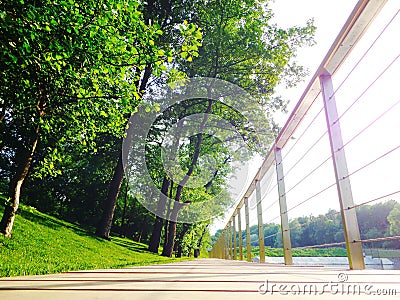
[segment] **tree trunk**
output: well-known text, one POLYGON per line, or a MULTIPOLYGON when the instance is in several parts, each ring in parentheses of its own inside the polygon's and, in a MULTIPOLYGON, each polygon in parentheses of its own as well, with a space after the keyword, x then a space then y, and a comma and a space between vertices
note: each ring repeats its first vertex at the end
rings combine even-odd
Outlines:
POLYGON ((164 216, 166 203, 167 193, 168 195, 169 182, 168 177, 164 176, 163 182, 159 199, 157 206, 157 213, 149 245, 149 251, 154 253, 158 253, 158 249, 160 244, 161 235, 163 223, 163 218, 160 216, 164 216))
POLYGON ((20 157, 18 165, 17 170, 13 178, 10 182, 10 190, 9 194, 10 200, 10 204, 6 205, 2 218, 0 222, 0 233, 2 233, 7 237, 11 237, 14 222, 16 213, 18 209, 20 201, 21 189, 22 185, 28 174, 38 142, 39 131, 39 127, 37 127, 32 138, 31 143, 31 151, 24 151, 18 156, 20 157))
POLYGON ((178 240, 177 238, 178 243, 177 248, 177 252, 176 257, 180 258, 181 257, 182 257, 183 248, 182 245, 183 239, 185 235, 188 231, 190 227, 187 223, 183 224, 181 233, 179 235, 178 240))
POLYGON ((138 243, 142 242, 141 241, 143 230, 140 230, 140 232, 139 236, 137 240, 138 243))
POLYGON ((122 153, 121 153, 118 160, 117 165, 114 171, 113 177, 110 183, 108 193, 104 207, 101 219, 96 229, 95 234, 100 237, 106 239, 110 239, 109 236, 111 228, 118 196, 119 192, 123 179, 124 174, 124 170, 122 158, 122 153))
POLYGON ((164 256, 166 255, 165 250, 167 246, 168 240, 168 230, 170 214, 171 199, 173 198, 173 181, 171 181, 170 188, 169 198, 168 200, 166 216, 165 220, 164 229, 164 239, 162 256, 164 256))
POLYGON ((198 248, 194 250, 194 258, 198 258, 200 255, 200 248, 199 250, 198 248))
MULTIPOLYGON (((102 217, 96 230, 96 235, 105 239, 109 239, 109 235, 111 228, 118 196, 122 183, 123 179, 124 171, 122 156, 122 150, 121 152, 114 173, 112 180, 111 180, 105 205, 103 212, 102 217)), ((138 88, 140 94, 143 94, 147 85, 147 84, 152 72, 152 68, 151 65, 146 65, 143 76, 141 81, 136 84, 138 88)), ((127 121, 129 123, 129 117, 127 121)))
POLYGON ((171 216, 168 227, 168 233, 167 240, 168 238, 167 244, 163 251, 162 255, 168 257, 172 257, 172 255, 174 248, 175 240, 177 219, 180 209, 186 205, 185 203, 180 203, 177 201, 175 201, 173 209, 171 213, 171 216))
MULTIPOLYGON (((193 154, 191 165, 189 167, 185 177, 180 181, 177 187, 174 206, 173 210, 171 214, 171 220, 168 227, 168 241, 164 256, 172 257, 173 247, 175 242, 176 226, 176 222, 178 215, 180 209, 188 203, 179 203, 182 195, 183 189, 190 177, 193 173, 194 169, 197 164, 198 159, 200 155, 200 150, 202 142, 203 137, 202 133, 204 129, 208 119, 208 114, 210 114, 213 106, 212 100, 208 100, 208 104, 207 108, 203 117, 202 123, 200 125, 200 132, 197 136, 197 141, 195 146, 195 150, 193 154)), ((211 99, 211 97, 208 98, 211 99)))
POLYGON ((194 256, 196 258, 200 256, 200 252, 202 241, 209 225, 208 225, 204 227, 200 238, 197 244, 197 249, 195 249, 194 256))
POLYGON ((164 235, 163 250, 161 255, 164 256, 165 256, 165 253, 168 241, 168 231, 169 221, 167 218, 164 223, 164 235))
POLYGON ((181 258, 182 256, 183 249, 181 243, 181 241, 178 242, 179 244, 177 248, 177 252, 175 257, 177 258, 181 258))
POLYGON ((125 195, 124 200, 124 204, 123 208, 121 224, 121 228, 124 228, 126 216, 127 203, 127 199, 129 186, 128 180, 126 180, 125 195))
MULTIPOLYGON (((176 229, 176 222, 171 220, 172 221, 169 221, 168 231, 168 235, 167 239, 168 239, 166 247, 165 247, 162 255, 168 257, 172 257, 172 253, 174 248, 175 239, 176 229)), ((174 212, 173 213, 174 215, 174 212)))

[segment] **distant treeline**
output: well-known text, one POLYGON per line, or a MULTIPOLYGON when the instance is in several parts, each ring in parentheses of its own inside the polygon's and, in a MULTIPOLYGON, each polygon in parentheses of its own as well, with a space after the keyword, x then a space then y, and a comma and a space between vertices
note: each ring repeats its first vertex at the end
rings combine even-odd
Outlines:
MULTIPOLYGON (((344 239, 341 215, 338 211, 330 210, 325 214, 317 216, 305 216, 296 218, 290 221, 290 229, 292 247, 298 247, 343 242, 344 239)), ((372 239, 400 235, 400 204, 393 200, 373 205, 367 205, 361 206, 356 209, 361 239, 372 239)), ((264 224, 264 242, 266 246, 275 247, 282 247, 282 240, 280 230, 280 225, 274 223, 264 224)), ((389 248, 400 248, 400 240, 386 240, 388 241, 370 242, 365 246, 389 248)), ((258 233, 258 226, 254 225, 250 227, 250 242, 252 246, 259 246, 258 233)), ((246 239, 246 231, 242 230, 241 235, 244 246, 246 239)), ((220 234, 222 230, 218 230, 212 238, 213 243, 220 234)), ((237 236, 239 240, 240 233, 238 231, 237 236)))

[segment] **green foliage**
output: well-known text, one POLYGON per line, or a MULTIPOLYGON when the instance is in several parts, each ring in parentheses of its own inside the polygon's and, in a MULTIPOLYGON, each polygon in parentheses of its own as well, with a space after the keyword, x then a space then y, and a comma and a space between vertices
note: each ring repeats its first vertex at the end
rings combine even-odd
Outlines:
MULTIPOLYGON (((30 148, 32 128, 40 128, 41 142, 47 147, 46 156, 40 162, 40 172, 36 172, 36 176, 43 177, 46 173, 55 176, 61 173, 56 167, 64 157, 65 148, 72 144, 82 152, 97 151, 96 138, 98 134, 109 133, 121 138, 125 129, 126 115, 131 113, 141 98, 137 85, 140 80, 142 70, 149 64, 156 73, 161 70, 168 71, 165 65, 169 56, 174 55, 174 50, 164 51, 154 42, 163 33, 158 24, 145 24, 139 1, 115 0, 107 2, 73 0, 59 2, 45 1, 38 5, 31 3, 24 4, 20 1, 10 1, 0 4, 1 45, 0 72, 1 84, 0 98, 3 102, 1 114, 5 114, 6 122, 2 122, 1 126, 4 136, 10 137, 5 146, 12 148, 24 146, 30 148)), ((201 34, 197 28, 185 25, 179 32, 183 46, 190 47, 200 44, 201 34)), ((192 48, 191 54, 197 52, 192 48)))
MULTIPOLYGON (((0 235, 0 277, 56 273, 65 271, 84 270, 103 268, 117 268, 138 265, 171 262, 170 258, 163 257, 147 252, 147 245, 124 238, 114 237, 109 241, 92 236, 89 232, 81 227, 42 213, 31 207, 22 206, 15 225, 16 229, 11 240, 0 235)), ((177 258, 171 261, 179 261, 177 258)))
MULTIPOLYGON (((158 84, 188 77, 207 76, 225 79, 255 93, 259 103, 266 108, 267 114, 259 114, 258 121, 265 127, 266 143, 271 140, 274 128, 269 112, 284 106, 284 101, 272 97, 275 85, 282 79, 289 85, 296 83, 305 72, 290 62, 299 47, 312 42, 313 26, 311 22, 302 27, 293 27, 285 31, 270 23, 271 13, 264 2, 235 0, 202 2, 115 0, 100 2, 91 0, 45 1, 38 2, 13 0, 0 3, 0 51, 4 54, 0 58, 0 110, 0 133, 4 138, 0 143, 0 175, 10 179, 16 172, 16 166, 23 165, 26 151, 39 136, 39 142, 33 161, 32 177, 24 184, 25 195, 22 200, 54 215, 83 224, 94 225, 102 209, 101 203, 107 192, 107 183, 112 174, 119 149, 119 139, 123 137, 127 116, 133 113, 147 87, 146 70, 150 70, 154 92, 158 84)), ((191 190, 184 189, 181 202, 199 203, 220 194, 220 202, 215 207, 205 206, 199 207, 204 215, 214 216, 229 204, 230 200, 225 190, 227 176, 233 169, 230 162, 233 157, 247 159, 232 151, 211 137, 203 135, 199 161, 194 170, 190 184, 197 184, 202 179, 201 171, 212 166, 217 169, 210 181, 191 190)), ((139 203, 134 190, 119 194, 113 230, 145 241, 154 218, 139 203)), ((238 113, 215 103, 211 111, 232 123, 254 150, 260 142, 252 137, 253 128, 249 128, 238 113)), ((151 132, 149 152, 159 153, 157 143, 162 142, 162 136, 176 121, 176 115, 164 116, 163 128, 151 132)), ((195 137, 191 137, 191 141, 181 148, 181 167, 186 172, 195 151, 195 137)), ((160 183, 164 175, 159 157, 148 161, 154 182, 160 183)), ((194 113, 204 112, 205 102, 199 101, 184 111, 179 111, 180 117, 194 113)), ((146 103, 146 112, 160 110, 160 103, 146 103)), ((196 243, 194 238, 184 242, 191 247, 196 243)), ((189 234, 198 237, 195 226, 189 234)), ((2 191, 6 190, 2 179, 2 191)), ((265 232, 276 230, 272 227, 265 232)))
POLYGON ((197 24, 202 28, 203 36, 203 45, 199 49, 199 57, 194 57, 192 62, 181 62, 182 68, 189 76, 202 76, 219 78, 235 84, 248 91, 252 96, 257 98, 259 103, 267 111, 268 121, 263 118, 264 128, 272 130, 274 125, 269 115, 272 111, 284 109, 286 104, 281 98, 274 95, 275 88, 280 80, 290 86, 296 85, 307 72, 301 67, 296 65, 294 58, 299 47, 313 44, 313 36, 315 28, 311 19, 305 26, 297 26, 286 29, 281 28, 270 21, 273 14, 268 7, 268 1, 218 0, 211 0, 205 5, 201 2, 195 2, 191 9, 193 13, 193 22, 197 24))
POLYGON ((55 166, 62 160, 64 153, 60 150, 72 143, 83 152, 96 149, 96 134, 107 132, 119 136, 123 135, 126 115, 138 102, 135 83, 144 64, 158 60, 159 56, 157 48, 149 42, 158 34, 156 27, 144 24, 141 13, 138 9, 139 3, 135 1, 118 0, 101 3, 94 1, 45 1, 38 5, 34 3, 23 4, 19 1, 3 2, 1 6, 1 35, 2 39, 1 50, 4 55, 0 58, 2 87, 0 98, 4 101, 6 112, 6 121, 1 125, 4 132, 9 139, 5 144, 11 148, 30 147, 32 132, 32 128, 38 128, 42 143, 47 146, 46 157, 40 161, 40 171, 35 175, 41 177, 45 174, 60 175, 55 166))
MULTIPOLYGON (((60 215, 72 208, 69 219, 76 220, 73 210, 91 207, 79 221, 87 221, 96 217, 104 189, 95 184, 100 175, 107 177, 112 171, 109 164, 104 163, 105 159, 96 159, 96 153, 103 151, 99 156, 113 157, 115 144, 124 134, 127 116, 134 112, 144 92, 139 87, 143 82, 142 71, 149 67, 155 75, 170 73, 167 60, 185 47, 188 54, 195 55, 197 47, 201 45, 201 32, 196 26, 185 23, 175 33, 175 37, 180 39, 180 44, 172 48, 164 45, 164 50, 157 42, 163 33, 159 24, 144 19, 141 2, 133 0, 114 0, 105 2, 74 0, 57 2, 48 0, 40 2, 9 1, 0 3, 0 51, 5 54, 0 57, 0 119, 1 147, 0 171, 9 178, 22 176, 18 167, 29 166, 32 158, 34 169, 30 174, 38 181, 49 179, 50 183, 41 184, 46 192, 40 192, 34 201, 50 203, 53 214, 60 215), (77 194, 68 187, 76 183, 85 190, 86 196, 79 199, 84 205, 67 205, 75 202, 77 194), (73 172, 86 167, 85 178, 73 172), (63 183, 64 191, 54 190, 59 182, 63 183), (68 174, 60 181, 49 177, 60 177, 64 172, 68 174), (88 169, 98 172, 103 166, 103 174, 95 173, 91 175, 88 169), (88 163, 104 164, 92 169, 88 163), (56 200, 49 198, 52 193, 56 200), (37 139, 40 143, 35 147, 37 139), (108 141, 104 142, 104 135, 108 141)), ((180 77, 176 70, 172 76, 180 77)), ((101 179, 101 183, 105 185, 107 180, 101 179)), ((160 108, 156 103, 154 109, 160 108)), ((37 206, 46 207, 42 203, 37 206)))
POLYGON ((387 219, 390 225, 389 229, 389 233, 392 235, 400 235, 400 204, 398 203, 396 203, 394 207, 390 212, 387 217, 387 219))
POLYGON ((196 224, 192 224, 191 228, 185 235, 181 244, 183 251, 183 255, 188 256, 192 256, 195 249, 200 250, 200 253, 207 253, 206 249, 210 246, 209 242, 210 236, 208 229, 209 223, 198 223, 196 224))
POLYGON ((365 248, 364 251, 365 255, 369 255, 373 257, 384 258, 400 258, 400 250, 398 249, 390 249, 372 248, 365 248))

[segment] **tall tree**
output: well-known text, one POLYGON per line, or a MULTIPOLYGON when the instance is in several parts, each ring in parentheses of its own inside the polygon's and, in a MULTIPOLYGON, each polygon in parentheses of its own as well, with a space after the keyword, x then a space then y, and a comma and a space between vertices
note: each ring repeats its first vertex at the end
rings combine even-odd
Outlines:
MULTIPOLYGON (((201 45, 201 31, 192 24, 187 24, 186 20, 178 27, 176 22, 181 21, 183 18, 178 18, 171 22, 171 16, 164 10, 169 8, 163 5, 161 10, 156 9, 156 2, 152 1, 147 1, 142 8, 144 12, 145 20, 146 24, 155 24, 159 31, 163 33, 163 38, 158 37, 151 43, 156 45, 159 49, 157 53, 163 55, 163 59, 151 60, 147 62, 141 75, 135 82, 138 90, 138 97, 142 97, 146 90, 149 81, 151 77, 162 77, 174 80, 181 78, 184 74, 172 68, 167 68, 166 64, 168 64, 172 61, 174 56, 179 56, 183 53, 190 56, 196 55, 198 46, 201 45)), ((121 150, 110 184, 101 219, 96 229, 96 235, 108 239, 113 218, 119 192, 125 171, 123 163, 122 151, 121 150)))
MULTIPOLYGON (((394 206, 387 217, 387 219, 390 225, 387 231, 389 236, 400 236, 400 203, 393 201, 394 206)), ((400 239, 398 239, 391 241, 385 243, 392 248, 399 249, 400 245, 400 239)))
POLYGON ((21 187, 27 176, 39 143, 46 143, 48 138, 57 140, 56 146, 48 151, 47 159, 41 162, 43 168, 50 173, 55 172, 54 162, 62 156, 62 151, 56 151, 71 143, 82 144, 82 152, 95 148, 94 139, 97 133, 108 132, 121 137, 123 133, 125 116, 137 102, 138 94, 135 86, 131 84, 140 75, 143 68, 149 60, 153 61, 166 55, 154 46, 154 39, 162 33, 156 25, 145 25, 139 9, 139 2, 122 0, 100 1, 73 0, 56 2, 50 1, 33 1, 27 2, 13 0, 0 3, 0 28, 1 44, 0 70, 1 127, 3 140, 14 166, 10 181, 9 198, 0 225, 0 231, 7 236, 11 236, 14 219, 20 201, 21 187))
MULTIPOLYGON (((281 29, 270 23, 271 11, 266 8, 267 2, 235 0, 231 1, 210 1, 205 5, 201 2, 196 2, 193 6, 193 12, 189 21, 199 25, 203 31, 203 44, 199 51, 199 55, 188 60, 186 54, 182 55, 183 60, 179 64, 180 69, 192 77, 200 76, 223 79, 239 86, 245 89, 257 98, 260 105, 265 107, 267 114, 262 116, 260 122, 264 122, 265 131, 272 137, 275 125, 269 116, 273 110, 281 108, 284 104, 280 98, 273 98, 274 88, 280 80, 285 81, 287 85, 294 85, 299 81, 304 73, 302 68, 295 65, 291 60, 295 56, 297 47, 307 44, 311 44, 314 28, 310 20, 305 27, 295 27, 285 30, 281 29)), ((203 135, 199 134, 194 152, 184 180, 178 183, 175 199, 175 204, 180 203, 180 194, 197 163, 198 155, 202 146, 203 135)), ((176 226, 176 222, 172 221, 169 225, 168 234, 168 241, 165 251, 166 256, 172 256, 176 226)), ((212 110, 213 104, 211 100, 203 111, 207 116, 212 110)), ((208 117, 204 117, 201 126, 205 126, 208 117)), ((179 209, 175 209, 173 218, 179 213, 179 209)))

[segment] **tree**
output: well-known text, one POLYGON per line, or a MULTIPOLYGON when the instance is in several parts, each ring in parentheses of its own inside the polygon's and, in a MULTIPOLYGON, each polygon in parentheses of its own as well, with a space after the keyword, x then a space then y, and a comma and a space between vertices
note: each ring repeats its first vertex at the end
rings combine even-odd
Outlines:
POLYGON ((155 61, 166 55, 154 46, 154 39, 162 33, 157 25, 144 24, 139 8, 139 2, 119 0, 105 2, 73 0, 57 2, 47 1, 25 3, 21 1, 2 2, 0 9, 1 51, 5 54, 0 57, 1 73, 1 127, 4 143, 3 147, 8 153, 13 165, 13 169, 10 180, 9 197, 0 225, 0 231, 7 236, 11 236, 14 219, 20 200, 21 188, 29 172, 38 144, 53 141, 53 148, 47 149, 47 155, 41 162, 41 166, 45 173, 57 175, 55 163, 62 160, 62 149, 68 147, 71 143, 81 145, 81 151, 92 151, 96 149, 94 139, 98 133, 107 132, 119 137, 123 135, 126 114, 131 112, 139 98, 136 88, 132 83, 138 78, 147 62, 155 61))
MULTIPOLYGON (((150 1, 143 7, 146 24, 154 23, 160 32, 166 31, 168 38, 157 38, 151 43, 160 48, 157 53, 161 53, 164 57, 163 59, 151 60, 147 62, 141 75, 135 82, 138 90, 138 97, 142 97, 145 92, 151 76, 163 76, 171 80, 179 78, 184 75, 173 68, 168 69, 166 65, 172 61, 174 56, 184 53, 187 55, 195 55, 202 36, 201 31, 192 24, 188 24, 186 21, 177 28, 176 23, 167 22, 169 15, 164 15, 165 19, 160 24, 153 21, 155 18, 157 21, 157 14, 163 12, 155 10, 155 2, 150 1)), ((125 171, 123 163, 122 151, 116 165, 109 187, 107 198, 105 199, 102 217, 96 228, 96 235, 108 239, 113 219, 115 209, 120 188, 122 183, 123 177, 125 171)))
MULTIPOLYGON (((295 27, 288 30, 283 30, 273 25, 268 24, 272 14, 265 7, 265 3, 239 0, 235 1, 211 1, 204 5, 199 1, 193 5, 191 17, 188 21, 199 25, 203 31, 203 45, 199 50, 199 55, 188 59, 186 54, 182 54, 182 59, 179 63, 178 68, 186 73, 191 77, 202 76, 224 79, 245 89, 257 97, 259 103, 268 109, 267 115, 263 115, 259 121, 264 123, 265 130, 269 135, 269 142, 273 135, 274 125, 271 119, 266 118, 272 110, 283 105, 280 98, 272 99, 274 88, 279 80, 285 78, 288 85, 295 84, 303 74, 301 68, 289 63, 290 59, 295 56, 295 51, 297 47, 311 42, 314 28, 311 22, 304 27, 295 27)), ((166 248, 166 255, 171 255, 173 248, 176 226, 175 222, 170 222, 168 241, 166 248)), ((186 178, 190 177, 197 162, 198 153, 195 151, 187 173, 186 178)), ((202 113, 211 113, 214 104, 210 101, 202 113)), ((187 182, 183 181, 178 183, 177 194, 178 196, 187 182)), ((198 151, 202 146, 202 136, 198 136, 196 145, 198 151)), ((179 197, 175 196, 175 204, 180 201, 179 197)), ((206 117, 202 122, 207 123, 206 117)))
POLYGON ((268 119, 263 121, 271 124, 270 112, 284 108, 286 104, 279 98, 273 97, 275 87, 280 80, 290 86, 294 85, 301 79, 305 72, 303 68, 296 65, 294 60, 297 48, 313 44, 313 35, 315 28, 310 19, 304 27, 293 27, 285 30, 272 23, 271 19, 273 14, 268 8, 268 1, 247 1, 239 0, 231 1, 210 1, 204 6, 199 3, 194 8, 193 21, 203 29, 203 45, 199 50, 199 56, 194 58, 192 63, 182 62, 182 70, 191 76, 216 77, 238 85, 254 97, 258 98, 260 104, 266 107, 268 119))
POLYGON ((374 205, 367 205, 358 207, 356 211, 360 229, 361 238, 368 238, 384 237, 387 232, 390 223, 389 219, 389 215, 396 206, 396 202, 392 200, 393 201, 382 202, 384 203, 378 203, 374 205))
POLYGON ((388 220, 390 225, 389 230, 389 234, 395 236, 400 235, 400 206, 397 202, 390 212, 388 216, 387 215, 387 220, 388 220))
MULTIPOLYGON (((160 176, 164 176, 162 188, 162 195, 168 195, 169 188, 169 197, 174 199, 170 205, 163 199, 157 203, 157 217, 149 249, 157 253, 160 237, 162 220, 161 216, 167 217, 170 221, 164 243, 164 249, 171 249, 175 234, 176 219, 179 211, 176 207, 177 203, 197 203, 204 202, 214 195, 222 193, 221 185, 225 180, 221 181, 229 172, 229 165, 226 164, 229 151, 223 145, 222 141, 216 141, 214 136, 198 134, 191 135, 186 132, 188 129, 177 127, 181 132, 173 136, 172 148, 167 156, 179 158, 180 162, 173 160, 165 167, 162 162, 162 145, 167 137, 168 130, 185 117, 201 112, 208 106, 208 102, 201 99, 192 99, 173 106, 162 113, 152 127, 153 128, 148 135, 146 160, 149 171, 152 176, 151 180, 160 182, 160 176), (206 180, 202 177, 202 170, 210 168, 211 165, 207 158, 212 160, 214 170, 212 176, 206 180), (184 189, 188 182, 192 185, 190 188, 184 189), (164 184, 168 184, 168 188, 164 188, 164 184), (186 178, 184 183, 182 178, 186 178), (193 185, 198 186, 193 189, 193 185)), ((218 207, 204 206, 198 206, 197 214, 201 213, 204 218, 210 218, 226 204, 223 200, 218 207)), ((201 127, 197 132, 202 132, 204 125, 204 119, 199 118, 198 124, 191 124, 190 128, 201 127)), ((228 108, 223 109, 217 104, 213 109, 223 111, 228 115, 228 108)), ((236 112, 230 111, 232 123, 236 112)), ((168 253, 163 250, 163 255, 172 256, 172 251, 168 253)), ((182 226, 187 230, 188 226, 182 226)))

